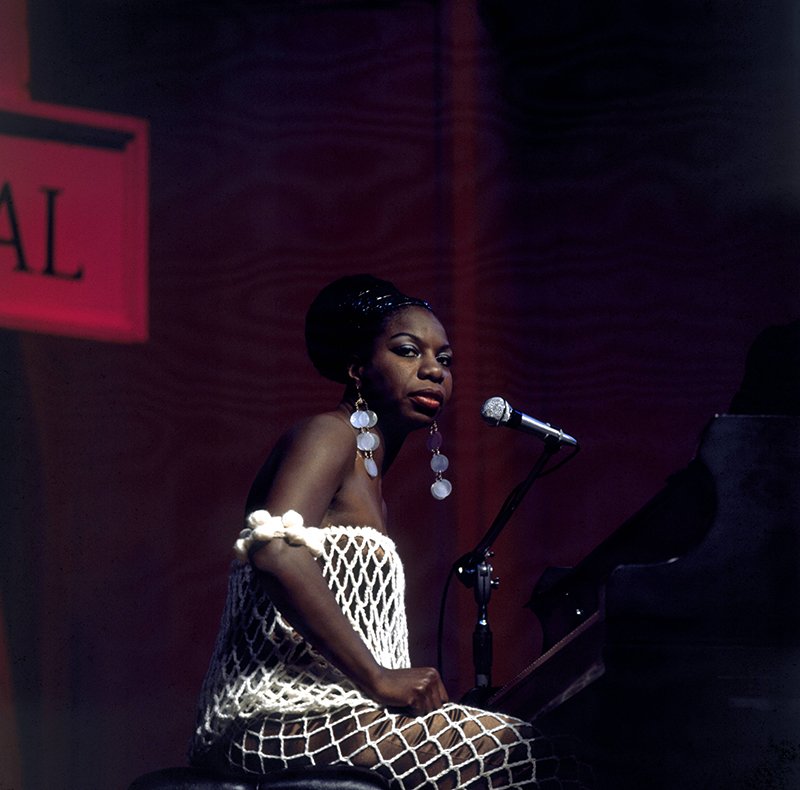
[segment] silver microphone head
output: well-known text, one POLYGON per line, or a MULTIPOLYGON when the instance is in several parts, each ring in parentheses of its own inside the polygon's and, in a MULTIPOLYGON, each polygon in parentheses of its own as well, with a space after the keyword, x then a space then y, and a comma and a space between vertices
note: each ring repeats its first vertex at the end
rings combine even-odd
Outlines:
POLYGON ((503 423, 507 422, 511 414, 511 407, 503 397, 496 396, 487 400, 483 405, 481 409, 481 416, 486 422, 495 427, 503 423))

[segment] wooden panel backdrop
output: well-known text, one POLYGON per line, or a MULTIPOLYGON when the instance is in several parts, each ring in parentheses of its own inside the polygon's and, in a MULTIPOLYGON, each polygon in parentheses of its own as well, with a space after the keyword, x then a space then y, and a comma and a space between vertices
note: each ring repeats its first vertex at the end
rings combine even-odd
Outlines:
MULTIPOLYGON (((222 604, 229 552, 251 476, 281 425, 336 401, 338 390, 316 380, 300 339, 304 308, 320 286, 339 273, 370 270, 431 299, 452 331, 457 354, 457 399, 441 426, 453 464, 454 495, 447 503, 432 502, 422 435, 414 438, 386 485, 395 535, 407 559, 415 660, 434 662, 436 606, 447 566, 482 535, 510 487, 527 472, 540 448, 534 438, 484 426, 477 416, 482 401, 495 393, 578 436, 585 448, 573 463, 536 486, 497 543, 496 571, 504 581, 492 600, 496 681, 504 681, 536 655, 539 631, 523 604, 543 567, 574 563, 656 491, 667 475, 688 461, 703 423, 727 405, 738 383, 747 346, 762 327, 798 314, 798 102, 794 4, 651 2, 536 4, 525 2, 129 2, 121 0, 30 0, 32 98, 145 117, 152 131, 151 340, 143 345, 115 345, 6 331, 0 333, 3 386, 2 592, 26 788, 121 788, 140 771, 181 762, 222 604)), ((448 610, 446 679, 455 697, 471 686, 472 596, 458 587, 448 610)))

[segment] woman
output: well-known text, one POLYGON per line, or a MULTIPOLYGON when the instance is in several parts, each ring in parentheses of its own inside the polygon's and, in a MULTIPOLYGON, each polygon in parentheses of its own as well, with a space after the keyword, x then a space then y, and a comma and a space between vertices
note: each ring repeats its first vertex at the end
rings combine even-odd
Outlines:
POLYGON ((225 614, 200 703, 198 725, 190 751, 191 761, 230 773, 261 774, 276 768, 341 763, 372 767, 387 776, 396 788, 536 787, 545 774, 552 778, 548 787, 559 787, 558 772, 577 773, 574 761, 556 758, 550 743, 522 721, 451 703, 436 669, 410 667, 405 616, 403 570, 387 531, 381 482, 411 430, 429 429, 434 498, 444 498, 451 492, 435 420, 452 393, 452 351, 445 330, 426 302, 402 294, 390 283, 364 274, 337 280, 319 293, 306 318, 306 340, 310 356, 319 373, 345 385, 338 408, 302 421, 282 437, 257 476, 247 501, 248 525, 235 545, 240 562, 232 570, 225 614))

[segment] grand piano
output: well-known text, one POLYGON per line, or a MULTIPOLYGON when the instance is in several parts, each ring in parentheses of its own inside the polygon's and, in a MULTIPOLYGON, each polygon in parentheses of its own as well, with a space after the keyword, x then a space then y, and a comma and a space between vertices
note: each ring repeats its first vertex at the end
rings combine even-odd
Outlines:
POLYGON ((576 735, 594 766, 599 790, 675 790, 679 788, 740 789, 800 788, 800 417, 724 415, 715 417, 705 429, 696 454, 687 467, 670 478, 665 488, 574 568, 548 570, 537 583, 528 606, 541 622, 544 638, 542 656, 489 698, 488 707, 530 720, 545 731, 576 735))

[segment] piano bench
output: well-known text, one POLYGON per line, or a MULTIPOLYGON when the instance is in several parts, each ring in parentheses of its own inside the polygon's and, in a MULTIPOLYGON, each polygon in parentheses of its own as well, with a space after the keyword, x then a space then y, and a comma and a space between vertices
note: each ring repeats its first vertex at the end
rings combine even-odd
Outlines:
POLYGON ((327 766, 275 771, 260 777, 244 778, 222 777, 207 770, 193 767, 174 767, 157 770, 141 776, 130 785, 129 790, 389 790, 389 783, 381 775, 370 769, 342 765, 344 766, 327 766))

